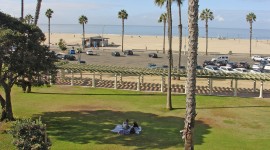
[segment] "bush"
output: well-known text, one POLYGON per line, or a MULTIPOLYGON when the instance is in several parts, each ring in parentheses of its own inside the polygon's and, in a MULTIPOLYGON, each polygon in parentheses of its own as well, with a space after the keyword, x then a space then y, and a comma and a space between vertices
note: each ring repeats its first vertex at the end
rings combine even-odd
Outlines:
POLYGON ((40 118, 33 121, 30 119, 25 119, 17 120, 12 126, 10 132, 12 135, 14 139, 13 145, 14 144, 18 149, 25 150, 46 150, 50 149, 51 143, 48 137, 47 138, 46 128, 46 124, 43 124, 40 118))
POLYGON ((63 51, 67 50, 67 46, 65 41, 62 39, 60 39, 58 43, 59 48, 63 51))

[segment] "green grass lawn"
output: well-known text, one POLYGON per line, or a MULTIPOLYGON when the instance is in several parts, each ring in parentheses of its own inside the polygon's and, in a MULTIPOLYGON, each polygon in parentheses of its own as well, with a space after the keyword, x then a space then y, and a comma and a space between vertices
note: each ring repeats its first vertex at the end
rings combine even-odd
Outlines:
MULTIPOLYGON (((15 118, 32 117, 36 118, 41 116, 43 121, 47 124, 48 134, 53 143, 52 150, 65 149, 102 149, 106 150, 147 149, 180 149, 184 147, 179 132, 184 127, 183 119, 185 115, 185 95, 174 95, 172 98, 174 110, 170 111, 165 109, 166 99, 166 95, 158 93, 147 93, 117 90, 101 89, 95 89, 84 87, 55 86, 48 88, 33 88, 33 94, 22 93, 20 88, 14 87, 12 94, 12 101, 14 114, 15 118), (117 124, 121 124, 127 117, 131 121, 136 120, 142 126, 143 130, 140 135, 118 135, 109 131, 117 124)), ((231 97, 201 96, 197 96, 197 112, 195 134, 195 148, 205 150, 213 149, 214 150, 237 150, 241 149, 246 150, 264 150, 270 148, 270 119, 268 119, 270 112, 270 99, 262 99, 231 97)), ((12 145, 12 137, 4 132, 8 129, 10 124, 6 123, 0 123, 0 150, 16 149, 12 145)))

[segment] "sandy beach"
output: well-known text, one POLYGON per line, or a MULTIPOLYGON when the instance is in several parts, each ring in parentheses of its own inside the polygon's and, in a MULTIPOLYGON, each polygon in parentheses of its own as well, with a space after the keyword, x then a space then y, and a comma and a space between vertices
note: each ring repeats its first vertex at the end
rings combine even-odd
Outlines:
MULTIPOLYGON (((209 41, 208 48, 208 52, 213 53, 228 54, 230 50, 233 53, 240 53, 249 54, 249 39, 226 39, 222 40, 215 38, 209 38, 208 43, 209 41)), ((124 49, 148 50, 162 50, 163 44, 163 36, 147 36, 129 35, 125 35, 124 42, 124 49)), ((74 45, 76 44, 81 45, 82 34, 77 34, 55 33, 51 33, 51 39, 52 47, 59 48, 54 44, 58 43, 59 39, 64 39, 68 45, 74 45)), ((252 54, 270 55, 270 40, 252 40, 252 54)), ((104 47, 104 49, 121 50, 121 35, 104 34, 103 37, 109 38, 109 44, 113 43, 120 46, 117 47, 104 47)), ((204 53, 206 44, 205 38, 199 38, 198 53, 204 53)), ((178 37, 173 37, 173 51, 178 51, 178 37)), ((188 46, 184 47, 188 44, 188 38, 183 36, 183 44, 182 51, 187 50, 188 46)), ((85 37, 102 36, 97 34, 86 34, 85 37)), ((167 37, 166 40, 166 50, 168 49, 167 44, 167 37)), ((46 38, 49 35, 46 33, 46 38)), ((46 40, 45 44, 49 43, 46 40)))

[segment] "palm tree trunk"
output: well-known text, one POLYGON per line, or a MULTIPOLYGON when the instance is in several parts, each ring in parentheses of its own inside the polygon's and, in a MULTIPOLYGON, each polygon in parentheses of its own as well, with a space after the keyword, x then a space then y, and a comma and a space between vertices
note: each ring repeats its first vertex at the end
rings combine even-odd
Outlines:
POLYGON ((22 21, 24 17, 24 0, 21 0, 21 16, 20 20, 22 21))
MULTIPOLYGON (((179 27, 178 25, 179 33, 179 54, 178 67, 178 71, 180 68, 181 64, 181 60, 182 46, 182 28, 181 13, 181 3, 178 3, 179 11, 179 27)), ((180 76, 178 76, 178 80, 180 80, 180 76)))
POLYGON ((171 78, 172 62, 172 22, 171 5, 171 0, 168 0, 167 3, 168 5, 167 6, 168 22, 168 34, 169 48, 168 52, 169 58, 169 62, 168 75, 168 79, 167 96, 167 101, 166 108, 170 110, 172 109, 171 94, 171 78))
POLYGON ((48 18, 48 45, 50 51, 50 18, 48 18))
POLYGON ((165 19, 164 21, 164 30, 163 43, 163 54, 165 54, 165 45, 166 31, 166 25, 167 21, 165 19))
POLYGON ((123 49, 124 37, 124 19, 122 19, 122 51, 123 53, 123 49))
POLYGON ((41 5, 42 0, 37 0, 37 3, 35 15, 34 25, 38 25, 37 24, 39 17, 41 5))
POLYGON ((250 56, 251 58, 251 54, 252 44, 252 23, 250 21, 250 56))
POLYGON ((195 95, 196 85, 196 72, 197 60, 198 40, 198 14, 199 14, 198 10, 199 4, 198 6, 199 0, 189 0, 188 15, 189 25, 188 23, 189 31, 189 43, 188 52, 187 73, 187 85, 186 104, 186 108, 185 123, 183 133, 183 138, 185 142, 185 150, 193 150, 194 148, 194 140, 193 142, 194 135, 194 131, 196 112, 196 99, 195 95))
POLYGON ((83 42, 82 43, 83 51, 85 51, 85 27, 83 22, 82 26, 83 24, 83 42))
POLYGON ((206 18, 206 55, 208 55, 208 22, 206 18))

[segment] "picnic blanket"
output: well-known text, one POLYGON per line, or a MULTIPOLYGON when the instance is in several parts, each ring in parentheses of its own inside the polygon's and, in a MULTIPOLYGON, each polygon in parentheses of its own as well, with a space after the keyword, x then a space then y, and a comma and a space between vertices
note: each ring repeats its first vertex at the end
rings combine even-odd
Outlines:
MULTIPOLYGON (((130 134, 130 129, 131 131, 132 126, 129 127, 129 129, 124 129, 122 125, 119 124, 117 125, 116 126, 113 130, 110 131, 112 132, 122 134, 130 134)), ((142 129, 139 125, 139 127, 134 127, 136 135, 137 134, 141 134, 139 133, 143 130, 142 129)))

